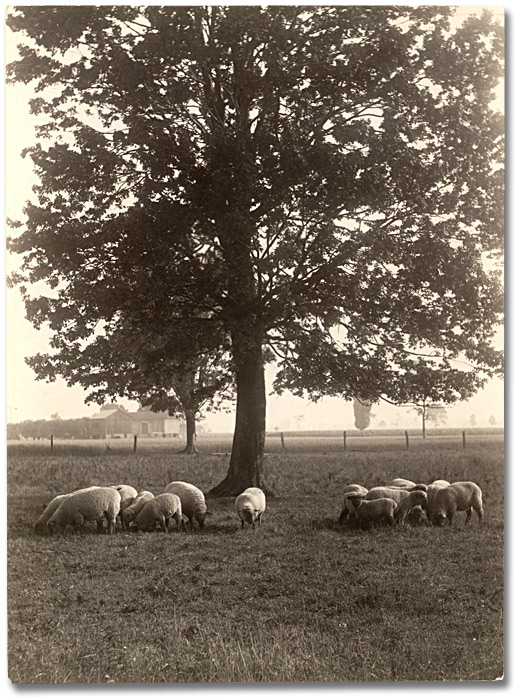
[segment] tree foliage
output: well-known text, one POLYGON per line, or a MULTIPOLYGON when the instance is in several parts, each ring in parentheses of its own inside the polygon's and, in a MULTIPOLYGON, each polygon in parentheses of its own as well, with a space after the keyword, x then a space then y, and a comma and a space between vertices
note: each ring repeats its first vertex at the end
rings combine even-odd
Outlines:
POLYGON ((424 355, 439 358, 439 377, 445 377, 454 359, 469 363, 465 386, 501 369, 501 355, 493 349, 492 336, 503 309, 499 273, 484 266, 502 247, 503 181, 503 118, 489 107, 503 70, 503 27, 488 11, 471 14, 458 26, 451 20, 457 8, 433 6, 180 6, 19 6, 11 9, 8 25, 25 36, 18 61, 8 67, 10 79, 32 84, 37 95, 30 106, 40 121, 37 144, 27 149, 40 179, 20 233, 9 246, 24 257, 24 269, 15 279, 25 293, 28 316, 37 327, 47 322, 54 333, 48 374, 63 374, 72 384, 88 375, 88 347, 99 333, 109 339, 130 328, 164 337, 179 324, 208 324, 228 339, 237 392, 236 430, 228 478, 222 492, 260 483, 265 429, 264 363, 268 346, 281 365, 275 387, 309 395, 340 394, 348 398, 401 400, 403 379, 424 355), (32 297, 28 283, 45 281, 53 292, 32 297))

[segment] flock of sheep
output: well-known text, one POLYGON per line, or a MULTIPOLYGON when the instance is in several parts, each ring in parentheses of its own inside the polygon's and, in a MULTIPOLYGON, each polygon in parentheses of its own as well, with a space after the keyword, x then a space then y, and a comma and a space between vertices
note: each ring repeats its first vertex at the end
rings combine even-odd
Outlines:
MULTIPOLYGON (((98 530, 103 530, 106 519, 108 534, 114 533, 118 517, 123 530, 155 531, 158 525, 163 532, 168 531, 170 520, 174 520, 178 528, 186 530, 185 517, 192 530, 195 520, 202 529, 208 512, 203 492, 192 484, 175 480, 166 486, 163 493, 156 496, 150 491, 139 491, 129 485, 93 486, 55 497, 47 506, 33 526, 36 533, 63 531, 68 524, 78 530, 88 521, 96 521, 98 530)), ((339 517, 339 523, 365 528, 381 523, 392 525, 408 522, 415 525, 430 523, 441 526, 446 521, 451 524, 456 511, 465 511, 468 523, 475 508, 481 523, 483 515, 481 488, 471 481, 450 483, 444 480, 436 480, 428 485, 415 483, 406 479, 396 478, 390 484, 369 489, 357 484, 351 484, 344 489, 342 512, 339 517)), ((243 527, 247 524, 254 528, 259 525, 266 506, 265 494, 260 488, 250 487, 235 498, 235 511, 243 527)))
MULTIPOLYGON (((107 520, 107 530, 110 535, 115 532, 117 517, 120 521, 123 530, 134 528, 140 531, 155 531, 158 525, 165 533, 172 518, 179 528, 186 530, 185 517, 191 529, 195 520, 202 529, 208 512, 203 492, 192 484, 180 481, 175 481, 168 484, 162 493, 156 496, 152 492, 144 490, 139 492, 130 485, 100 486, 93 486, 54 497, 34 524, 34 529, 37 534, 61 532, 69 525, 78 530, 87 522, 96 521, 98 530, 104 530, 104 521, 107 520)), ((254 528, 256 523, 260 524, 266 505, 265 495, 260 488, 248 488, 235 499, 235 510, 244 528, 246 522, 254 528)))
POLYGON ((339 518, 340 524, 350 523, 358 527, 370 527, 377 523, 385 523, 391 525, 407 522, 416 525, 429 523, 439 526, 447 522, 451 524, 456 511, 466 511, 466 524, 470 519, 474 508, 477 513, 481 524, 483 516, 482 495, 480 487, 471 481, 462 481, 453 483, 443 480, 436 480, 428 485, 415 483, 405 479, 397 478, 385 486, 379 486, 369 489, 357 484, 351 484, 345 488, 343 498, 343 509, 339 518))

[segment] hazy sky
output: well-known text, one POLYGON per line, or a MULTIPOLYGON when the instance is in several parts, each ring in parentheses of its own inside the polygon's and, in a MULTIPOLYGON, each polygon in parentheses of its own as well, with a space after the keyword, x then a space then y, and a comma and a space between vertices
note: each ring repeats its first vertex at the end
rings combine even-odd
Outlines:
MULTIPOLYGON (((94 414, 99 409, 95 404, 85 405, 84 400, 86 393, 78 387, 68 388, 63 380, 49 383, 35 381, 33 373, 24 362, 24 356, 47 351, 50 334, 46 330, 36 331, 24 317, 24 308, 17 289, 6 291, 7 329, 6 354, 6 417, 9 422, 18 422, 28 419, 48 418, 56 411, 63 418, 81 417, 94 414)), ((33 140, 33 123, 27 113, 27 101, 32 91, 25 86, 6 87, 6 126, 7 136, 5 145, 6 169, 5 216, 15 219, 20 216, 34 180, 29 159, 22 160, 19 153, 33 140)), ((348 429, 354 426, 352 404, 339 399, 324 399, 315 404, 288 394, 281 397, 268 396, 267 429, 348 429)), ((475 415, 479 426, 487 426, 492 414, 500 425, 504 418, 504 383, 496 378, 482 391, 469 401, 448 408, 450 423, 455 426, 469 426, 470 415, 475 415)), ((395 408, 382 403, 373 407, 374 416, 370 425, 377 428, 383 422, 388 426, 404 428, 418 426, 418 418, 405 408, 395 408)), ((222 412, 207 418, 204 425, 213 431, 233 430, 234 415, 222 412)), ((6 259, 6 273, 16 268, 18 261, 12 256, 6 259)), ((11 60, 9 31, 5 33, 7 61, 11 60)), ((274 373, 272 368, 267 369, 268 390, 274 373)), ((120 403, 134 409, 136 404, 124 400, 120 403)), ((500 6, 494 6, 495 11, 500 11, 500 6)), ((497 344, 503 344, 500 336, 497 344)))

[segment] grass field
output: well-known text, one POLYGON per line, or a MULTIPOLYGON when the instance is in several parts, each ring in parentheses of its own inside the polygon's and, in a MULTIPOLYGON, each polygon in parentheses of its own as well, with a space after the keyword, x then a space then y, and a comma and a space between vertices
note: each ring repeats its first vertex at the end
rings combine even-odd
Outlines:
POLYGON ((7 543, 8 567, 8 638, 9 678, 16 683, 270 682, 337 681, 494 680, 504 674, 503 605, 504 490, 502 437, 481 435, 462 449, 458 438, 414 440, 409 451, 389 438, 378 437, 346 452, 335 451, 318 438, 297 450, 266 455, 266 480, 280 495, 269 499, 262 527, 243 531, 233 510, 233 499, 209 500, 211 514, 203 531, 138 534, 119 531, 113 536, 97 535, 93 528, 81 535, 36 537, 31 525, 53 495, 94 484, 126 483, 158 493, 171 480, 189 480, 205 491, 224 478, 229 458, 215 440, 197 456, 175 455, 160 442, 141 446, 135 454, 124 445, 59 444, 52 455, 40 443, 8 446, 7 543), (464 514, 458 514, 453 528, 408 527, 359 531, 337 525, 343 486, 353 481, 371 487, 399 476, 426 483, 436 478, 476 481, 484 493, 484 524, 463 525, 464 514))

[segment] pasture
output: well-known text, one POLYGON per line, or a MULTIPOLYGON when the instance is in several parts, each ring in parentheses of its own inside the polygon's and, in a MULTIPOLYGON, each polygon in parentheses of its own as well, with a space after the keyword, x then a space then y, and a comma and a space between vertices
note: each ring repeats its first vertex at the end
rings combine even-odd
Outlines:
POLYGON ((96 534, 92 525, 82 535, 34 536, 32 526, 46 503, 56 494, 95 484, 125 483, 159 493, 170 480, 187 480, 207 491, 224 477, 228 466, 227 442, 199 440, 200 455, 182 456, 160 440, 140 445, 135 455, 129 443, 65 443, 56 445, 52 456, 45 444, 9 444, 7 468, 8 644, 9 677, 14 683, 285 682, 493 680, 504 674, 503 602, 504 554, 504 454, 502 435, 479 436, 462 449, 458 439, 440 438, 413 441, 410 450, 388 436, 361 441, 345 452, 318 438, 298 448, 289 441, 286 454, 272 450, 265 457, 265 478, 279 495, 269 499, 261 528, 241 529, 230 498, 208 500, 211 514, 203 531, 136 534, 119 530, 112 536, 96 534), (402 526, 361 531, 338 525, 343 486, 355 482, 371 487, 400 476, 426 483, 438 478, 476 481, 484 495, 484 524, 479 528, 476 516, 467 527, 460 512, 452 528, 402 526))

